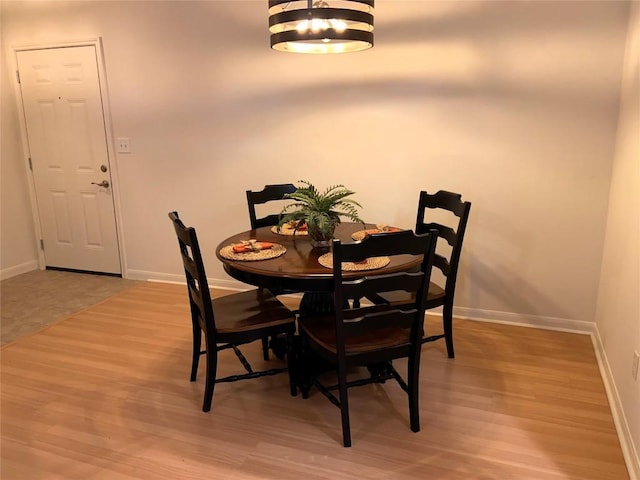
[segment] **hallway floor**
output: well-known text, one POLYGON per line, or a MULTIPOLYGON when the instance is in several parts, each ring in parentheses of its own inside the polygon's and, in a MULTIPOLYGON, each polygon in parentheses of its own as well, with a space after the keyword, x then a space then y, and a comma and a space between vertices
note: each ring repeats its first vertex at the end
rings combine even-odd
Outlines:
POLYGON ((104 300, 115 294, 141 282, 108 276, 50 270, 36 270, 1 281, 0 286, 0 334, 2 346, 16 339, 37 331, 50 324, 62 319, 75 312, 104 300))

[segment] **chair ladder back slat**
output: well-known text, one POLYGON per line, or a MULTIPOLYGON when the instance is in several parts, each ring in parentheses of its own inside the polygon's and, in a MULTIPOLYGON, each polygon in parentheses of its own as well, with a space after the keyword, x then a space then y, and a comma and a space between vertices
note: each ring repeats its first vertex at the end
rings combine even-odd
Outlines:
POLYGON ((416 226, 416 233, 424 233, 435 228, 438 232, 438 236, 443 239, 452 247, 456 245, 458 237, 456 230, 449 226, 444 225, 439 223, 432 222, 428 223, 423 223, 416 226))
POLYGON ((364 277, 360 279, 346 282, 343 282, 343 291, 346 298, 362 298, 375 293, 403 290, 407 292, 417 292, 423 280, 422 278, 424 274, 421 272, 399 272, 390 274, 370 277, 364 277))
POLYGON ((446 257, 435 253, 434 258, 433 267, 437 268, 441 271, 444 276, 448 278, 450 274, 450 264, 446 257))
POLYGON ((261 227, 273 226, 278 224, 280 218, 280 214, 271 214, 266 216, 259 219, 255 219, 252 229, 262 228, 261 227))
POLYGON ((448 210, 458 217, 464 216, 465 210, 465 202, 462 201, 461 194, 440 190, 434 194, 430 194, 424 190, 420 192, 418 213, 424 213, 425 208, 448 210))
POLYGON ((206 315, 206 304, 204 300, 200 289, 196 287, 194 282, 189 282, 188 288, 191 301, 195 305, 199 312, 200 318, 201 316, 203 320, 206 315))
POLYGON ((283 200, 285 194, 296 192, 297 187, 292 184, 272 184, 264 186, 263 190, 257 191, 246 190, 246 195, 251 227, 253 229, 269 226, 277 225, 280 217, 279 213, 271 214, 258 218, 255 206, 259 204, 263 204, 272 201, 283 200))
POLYGON ((382 311, 373 311, 373 313, 365 313, 355 318, 345 318, 343 321, 344 332, 346 336, 353 335, 360 335, 375 330, 390 328, 411 328, 415 321, 416 309, 408 309, 403 310, 397 309, 386 309, 382 311))
POLYGON ((358 262, 370 257, 396 255, 402 254, 417 255, 422 255, 424 252, 424 240, 419 236, 429 232, 424 232, 417 236, 410 230, 404 230, 399 232, 395 232, 391 235, 386 233, 379 233, 367 235, 360 242, 343 244, 341 245, 342 251, 343 262, 358 262))
POLYGON ((183 253, 182 257, 183 263, 184 268, 189 277, 194 278, 192 279, 197 280, 198 276, 198 271, 196 263, 194 259, 183 253))

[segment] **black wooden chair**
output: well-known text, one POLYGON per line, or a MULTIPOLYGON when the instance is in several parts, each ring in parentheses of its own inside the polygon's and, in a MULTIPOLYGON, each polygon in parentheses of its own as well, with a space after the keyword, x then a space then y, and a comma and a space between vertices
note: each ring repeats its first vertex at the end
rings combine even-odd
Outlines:
POLYGON ((255 191, 247 190, 246 193, 251 229, 255 229, 261 227, 278 225, 279 219, 279 214, 280 208, 277 213, 269 214, 258 218, 256 212, 256 205, 283 200, 285 194, 295 192, 297 188, 294 184, 274 184, 266 186, 260 191, 255 191))
MULTIPOLYGON (((454 358, 453 331, 453 307, 458 268, 466 227, 471 206, 470 202, 462 202, 460 194, 440 190, 433 195, 425 191, 420 191, 415 232, 423 233, 433 229, 437 230, 439 238, 444 240, 449 246, 442 249, 438 248, 435 254, 433 266, 442 273, 443 281, 432 280, 430 284, 426 306, 427 310, 443 306, 443 334, 427 335, 423 338, 423 344, 445 338, 449 358, 454 358), (447 212, 452 221, 435 221, 428 218, 431 212, 437 211, 447 212)), ((393 292, 374 298, 369 299, 376 303, 387 302, 397 305, 412 301, 405 292, 393 292)))
MULTIPOLYGON (((211 408, 215 384, 253 378, 285 372, 292 367, 292 343, 295 330, 295 318, 289 309, 266 290, 256 289, 224 296, 216 299, 212 302, 196 232, 193 227, 186 227, 180 219, 177 212, 170 212, 169 217, 173 224, 178 240, 186 278, 191 312, 193 339, 192 363, 190 380, 195 382, 201 354, 206 354, 206 378, 203 411, 208 412, 211 408), (286 339, 288 368, 278 368, 255 372, 238 347, 269 336, 284 334, 286 339), (232 348, 245 369, 246 373, 217 378, 218 352, 232 348), (202 350, 202 335, 204 331, 204 350, 202 350)), ((296 395, 296 387, 292 382, 290 386, 292 395, 296 395)))
POLYGON ((345 448, 351 445, 348 397, 348 388, 373 383, 383 383, 389 379, 395 379, 408 395, 411 431, 419 432, 419 371, 426 298, 437 235, 436 231, 416 236, 411 230, 392 234, 375 234, 367 237, 359 243, 342 244, 340 240, 333 240, 334 315, 324 316, 299 316, 299 325, 303 360, 316 355, 337 368, 337 384, 329 385, 320 380, 325 375, 309 372, 311 385, 315 386, 334 404, 340 408, 342 421, 343 441, 345 448), (400 254, 423 255, 420 271, 413 272, 400 272, 351 280, 345 280, 341 268, 335 268, 345 262, 359 262, 371 257, 387 256, 392 257, 400 254), (406 291, 414 300, 412 305, 404 304, 401 309, 389 304, 375 305, 363 303, 360 307, 351 308, 345 303, 346 299, 361 298, 397 290, 406 291), (392 365, 391 360, 407 357, 408 371, 405 381, 392 365), (356 379, 347 379, 347 371, 357 366, 368 366, 371 373, 356 379), (333 394, 338 389, 338 396, 333 394))
MULTIPOLYGON (((289 182, 288 184, 273 184, 265 185, 263 189, 259 191, 246 190, 246 195, 251 229, 277 225, 280 217, 279 213, 282 208, 278 209, 278 213, 270 213, 257 218, 256 206, 271 202, 278 203, 284 199, 285 194, 295 192, 297 187, 289 182)), ((269 360, 269 342, 267 337, 262 340, 263 350, 263 356, 265 360, 269 360)), ((300 292, 271 289, 272 295, 280 295, 300 292)), ((272 342, 272 345, 275 349, 277 356, 281 356, 281 354, 278 342, 272 342)))

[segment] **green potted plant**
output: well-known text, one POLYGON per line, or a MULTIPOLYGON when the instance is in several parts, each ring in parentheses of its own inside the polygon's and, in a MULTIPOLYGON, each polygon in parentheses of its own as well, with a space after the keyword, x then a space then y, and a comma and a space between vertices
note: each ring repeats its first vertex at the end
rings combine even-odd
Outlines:
POLYGON ((314 247, 329 246, 337 224, 341 223, 341 216, 354 222, 365 223, 360 219, 357 207, 362 208, 360 204, 349 197, 355 193, 342 185, 331 186, 321 192, 311 183, 304 180, 299 180, 303 187, 298 187, 296 191, 284 196, 295 201, 295 202, 284 207, 281 212, 278 227, 290 222, 296 232, 306 227, 311 243, 314 247))

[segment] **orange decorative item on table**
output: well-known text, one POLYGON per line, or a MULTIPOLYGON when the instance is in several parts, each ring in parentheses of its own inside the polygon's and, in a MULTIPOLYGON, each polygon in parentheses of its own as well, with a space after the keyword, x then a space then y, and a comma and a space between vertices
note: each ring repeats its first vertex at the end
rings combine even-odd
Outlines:
POLYGON ((259 242, 255 240, 251 240, 247 241, 244 241, 240 244, 233 246, 233 253, 241 253, 252 252, 269 249, 273 248, 273 243, 267 242, 259 242))
POLYGON ((385 233, 389 233, 398 232, 404 230, 397 227, 388 226, 383 224, 378 224, 375 229, 372 229, 364 230, 365 234, 385 233))
POLYGON ((352 238, 353 240, 360 241, 365 237, 371 234, 386 233, 394 233, 404 231, 404 229, 396 227, 385 225, 387 224, 376 224, 376 228, 372 229, 361 230, 353 233, 352 238))
POLYGON ((294 221, 290 221, 292 222, 289 222, 290 227, 296 230, 303 231, 307 231, 308 229, 308 227, 306 223, 300 225, 300 222, 294 221))

